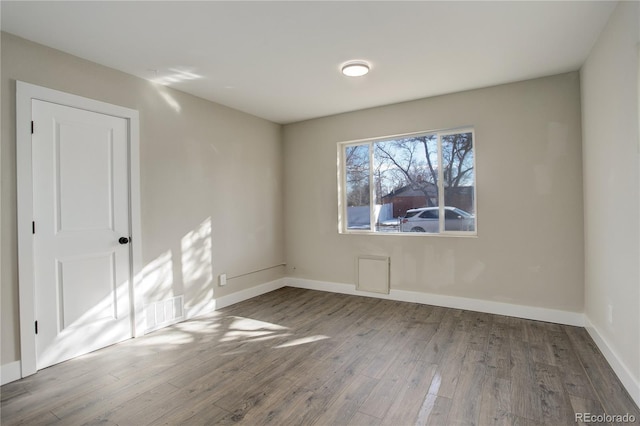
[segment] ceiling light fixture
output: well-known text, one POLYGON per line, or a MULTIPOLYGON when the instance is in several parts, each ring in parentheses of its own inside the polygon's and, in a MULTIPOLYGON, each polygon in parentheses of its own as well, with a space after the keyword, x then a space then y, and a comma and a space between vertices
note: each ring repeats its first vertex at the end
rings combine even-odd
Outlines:
POLYGON ((370 66, 367 62, 363 61, 352 61, 343 65, 341 69, 342 73, 346 76, 353 77, 358 77, 366 75, 370 71, 370 66))

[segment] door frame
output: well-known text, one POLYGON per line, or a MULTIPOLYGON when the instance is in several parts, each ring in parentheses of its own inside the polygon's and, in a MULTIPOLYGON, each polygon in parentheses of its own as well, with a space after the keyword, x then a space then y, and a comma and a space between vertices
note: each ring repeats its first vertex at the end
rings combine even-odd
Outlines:
POLYGON ((140 177, 139 162, 139 112, 135 110, 19 81, 16 81, 16 137, 18 257, 20 323, 21 377, 25 377, 37 372, 36 337, 35 330, 36 312, 35 305, 34 254, 32 225, 33 217, 33 188, 31 131, 32 111, 32 100, 39 100, 121 118, 127 120, 129 188, 129 213, 131 236, 130 251, 131 265, 129 278, 130 311, 132 336, 137 337, 144 334, 144 313, 142 299, 142 294, 138 291, 142 268, 141 243, 140 177))

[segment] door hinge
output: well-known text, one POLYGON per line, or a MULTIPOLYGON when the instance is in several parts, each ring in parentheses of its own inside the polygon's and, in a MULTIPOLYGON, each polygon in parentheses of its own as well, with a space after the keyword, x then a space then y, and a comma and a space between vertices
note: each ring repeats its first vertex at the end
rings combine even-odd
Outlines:
POLYGON ((31 134, 34 134, 34 121, 31 121, 31 134))
POLYGON ((35 334, 38 334, 38 322, 36 319, 35 324, 35 334))
POLYGON ((32 234, 35 234, 35 221, 32 221, 32 234))

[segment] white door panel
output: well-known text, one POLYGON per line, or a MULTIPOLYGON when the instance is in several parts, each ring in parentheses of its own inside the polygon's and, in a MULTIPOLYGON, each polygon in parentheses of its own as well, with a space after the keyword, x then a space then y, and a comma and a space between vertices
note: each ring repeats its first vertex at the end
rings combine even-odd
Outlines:
POLYGON ((105 253, 100 255, 84 256, 62 260, 58 259, 57 290, 60 298, 59 302, 60 308, 60 331, 72 327, 80 327, 94 322, 109 321, 117 319, 117 288, 113 272, 115 265, 113 253, 105 253), (85 282, 87 277, 91 277, 92 285, 86 287, 85 282))
POLYGON ((113 177, 113 166, 112 162, 113 152, 113 136, 109 128, 83 125, 79 123, 57 123, 57 129, 58 134, 54 142, 56 144, 54 154, 58 156, 57 161, 56 204, 59 209, 58 231, 114 230, 113 215, 113 195, 111 191, 94 192, 95 188, 110 188, 113 177), (71 198, 68 194, 75 194, 71 198), (85 200, 92 200, 86 204, 85 200))
POLYGON ((37 367, 42 368, 117 342, 132 336, 130 316, 131 307, 129 299, 130 247, 117 241, 121 237, 129 237, 128 170, 127 123, 125 119, 46 102, 33 100, 32 109, 35 131, 32 137, 33 181, 33 201, 36 232, 34 236, 34 268, 38 333, 36 341, 37 367))

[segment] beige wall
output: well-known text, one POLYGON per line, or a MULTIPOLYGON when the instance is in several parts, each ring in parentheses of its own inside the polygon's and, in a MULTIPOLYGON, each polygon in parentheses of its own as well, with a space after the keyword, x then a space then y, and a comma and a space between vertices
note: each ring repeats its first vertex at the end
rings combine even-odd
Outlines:
POLYGON ((640 212, 640 173, 638 115, 638 44, 640 40, 640 5, 636 2, 621 2, 615 10, 584 65, 581 72, 583 107, 585 234, 585 308, 586 316, 634 378, 637 388, 640 384, 640 212), (609 321, 609 306, 612 311, 612 321, 609 321))
POLYGON ((580 90, 578 73, 570 73, 556 76, 371 109, 292 124, 284 126, 285 158, 285 222, 287 272, 289 276, 322 281, 353 284, 355 280, 355 258, 359 255, 385 255, 391 257, 391 288, 580 312, 583 308, 583 225, 580 90), (339 235, 337 231, 337 190, 336 143, 343 141, 420 131, 475 125, 476 149, 478 238, 382 235, 339 235))
POLYGON ((210 299, 214 287, 216 297, 225 295, 282 277, 285 269, 281 267, 231 280, 226 288, 217 286, 217 275, 223 272, 235 276, 284 262, 283 227, 283 176, 281 126, 177 91, 157 86, 147 81, 2 33, 1 103, 2 197, 1 286, 1 338, 0 365, 19 359, 16 205, 15 122, 15 81, 19 80, 139 110, 140 114, 141 182, 143 257, 147 289, 146 303, 185 293, 185 307, 195 309, 210 299), (191 261, 197 258, 197 268, 191 261))

